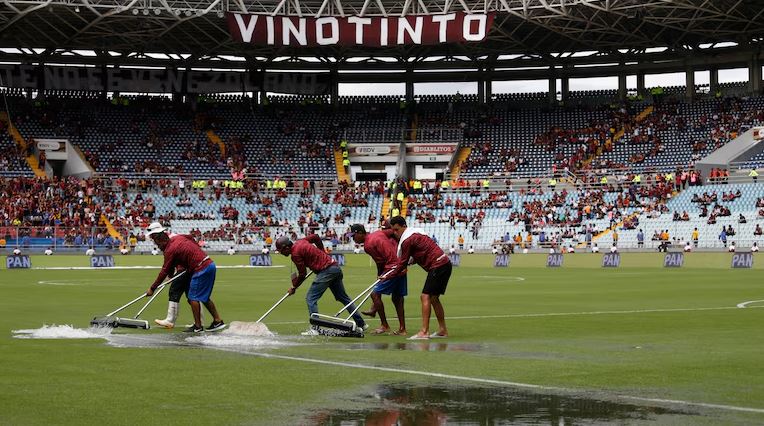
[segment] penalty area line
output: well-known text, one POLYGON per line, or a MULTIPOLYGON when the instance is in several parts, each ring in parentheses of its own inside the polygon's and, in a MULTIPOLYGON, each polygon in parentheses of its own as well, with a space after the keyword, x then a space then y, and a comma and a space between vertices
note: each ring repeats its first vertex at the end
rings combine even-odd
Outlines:
MULTIPOLYGON (((581 390, 569 388, 491 379, 409 369, 403 369, 321 359, 257 352, 250 352, 234 348, 214 347, 205 346, 204 348, 219 351, 270 359, 286 360, 339 367, 367 370, 451 380, 501 386, 571 394, 578 394, 601 391, 581 390)), ((641 403, 665 404, 731 411, 764 414, 764 408, 745 407, 729 405, 669 399, 644 397, 615 393, 606 396, 608 398, 641 403)), ((200 347, 186 342, 175 342, 178 346, 191 347, 200 347)), ((152 340, 140 338, 136 336, 138 340, 152 340)))

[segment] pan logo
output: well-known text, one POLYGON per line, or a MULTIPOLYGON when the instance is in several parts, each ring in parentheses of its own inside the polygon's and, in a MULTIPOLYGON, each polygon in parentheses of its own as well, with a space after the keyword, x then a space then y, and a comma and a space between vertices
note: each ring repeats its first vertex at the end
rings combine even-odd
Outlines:
POLYGON ((664 260, 664 267, 671 267, 678 268, 683 265, 684 253, 680 252, 676 252, 674 253, 666 253, 664 260))
POLYGON ((272 266, 272 260, 270 256, 268 255, 262 254, 258 254, 256 255, 251 255, 250 258, 250 266, 272 266))
POLYGON ((460 254, 456 253, 452 254, 450 254, 448 255, 450 262, 451 260, 452 265, 457 267, 460 266, 460 254))
POLYGON ((554 254, 549 254, 547 258, 547 267, 562 267, 563 263, 563 255, 560 253, 552 253, 554 254))
POLYGON ((344 254, 331 254, 332 259, 336 261, 338 266, 345 266, 345 258, 344 254))
POLYGON ((497 254, 495 257, 494 263, 494 267, 508 267, 510 263, 510 258, 508 254, 497 254))
POLYGON ((735 253, 732 257, 732 261, 731 268, 752 268, 753 264, 753 254, 750 252, 744 252, 740 253, 735 253))
POLYGON ((11 256, 6 256, 6 269, 26 269, 31 268, 31 261, 29 256, 23 255, 15 255, 11 256))
POLYGON ((90 258, 90 266, 94 268, 111 267, 115 266, 113 257, 110 255, 95 255, 90 258))
POLYGON ((605 253, 602 258, 602 267, 618 268, 620 265, 620 253, 605 253))

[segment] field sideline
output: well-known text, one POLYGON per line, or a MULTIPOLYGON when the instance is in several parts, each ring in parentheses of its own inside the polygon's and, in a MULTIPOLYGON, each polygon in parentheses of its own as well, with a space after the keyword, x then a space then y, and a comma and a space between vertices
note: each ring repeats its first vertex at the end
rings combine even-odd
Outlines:
MULTIPOLYGON (((0 385, 5 391, 0 403, 0 424, 341 424, 337 410, 361 411, 383 405, 376 395, 378 386, 487 388, 581 397, 676 410, 683 414, 630 419, 628 423, 715 424, 764 424, 764 375, 762 368, 764 301, 737 308, 739 303, 764 299, 761 272, 764 262, 755 258, 753 270, 730 269, 730 255, 722 253, 693 253, 686 256, 683 269, 663 269, 660 253, 624 253, 619 269, 601 269, 601 255, 567 254, 563 268, 544 268, 545 255, 514 255, 509 268, 493 268, 491 255, 462 256, 462 267, 456 268, 443 301, 449 321, 450 339, 413 344, 398 336, 368 336, 362 339, 296 337, 308 325, 303 286, 265 321, 286 345, 265 348, 230 346, 209 348, 187 343, 177 330, 116 330, 122 347, 107 345, 103 339, 43 340, 14 338, 12 331, 62 323, 85 329, 91 317, 105 313, 146 289, 158 270, 2 270, 0 282, 3 289, 0 348, 0 385)), ((276 255, 273 263, 287 267, 263 269, 220 269, 213 295, 225 321, 254 321, 287 290, 290 269, 284 257, 276 255)), ((344 278, 349 294, 357 294, 373 281, 375 269, 366 255, 348 255, 344 278)), ((418 297, 425 274, 416 266, 409 275, 409 296, 406 300, 408 328, 412 333, 420 326, 418 297)), ((88 266, 87 256, 33 256, 33 267, 88 266)), ((160 265, 161 256, 115 257, 117 265, 160 265)), ((142 316, 149 320, 165 315, 166 293, 142 316)), ((212 256, 220 266, 247 264, 247 256, 212 256)), ((323 313, 334 313, 339 307, 328 292, 318 305, 323 313)), ((190 311, 183 305, 180 324, 190 320, 190 311)), ((393 311, 387 296, 388 314, 393 311)))

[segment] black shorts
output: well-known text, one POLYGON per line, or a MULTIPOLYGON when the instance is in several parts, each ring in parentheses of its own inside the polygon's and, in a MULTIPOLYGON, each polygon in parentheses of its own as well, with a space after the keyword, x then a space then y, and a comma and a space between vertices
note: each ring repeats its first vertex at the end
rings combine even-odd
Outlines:
POLYGON ((190 273, 186 273, 180 277, 176 280, 172 282, 169 291, 169 302, 180 302, 181 297, 184 293, 188 293, 192 276, 194 275, 190 273))
POLYGON ((422 294, 435 295, 441 295, 445 293, 452 270, 452 265, 449 261, 447 264, 433 269, 428 273, 422 292, 422 294))

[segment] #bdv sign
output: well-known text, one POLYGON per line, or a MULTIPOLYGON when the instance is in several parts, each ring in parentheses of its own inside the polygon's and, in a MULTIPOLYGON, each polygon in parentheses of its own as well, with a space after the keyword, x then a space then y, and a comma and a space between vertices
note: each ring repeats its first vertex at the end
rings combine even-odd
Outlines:
POLYGON ((28 255, 13 255, 6 257, 6 269, 26 269, 31 268, 31 261, 28 255))
POLYGON ((113 267, 115 266, 113 257, 110 255, 95 255, 90 257, 90 266, 95 268, 108 267, 113 267))
POLYGON ((548 255, 547 260, 547 267, 561 267, 563 264, 563 255, 560 253, 552 253, 548 255))
POLYGON ((270 256, 266 254, 258 254, 250 256, 250 266, 272 266, 272 260, 270 256))
POLYGON ((494 267, 509 267, 510 261, 510 256, 507 254, 499 254, 495 255, 494 263, 494 267))
POLYGON ((452 253, 454 254, 449 254, 448 257, 453 266, 460 266, 460 254, 456 253, 452 253))
POLYGON ((345 266, 345 258, 344 254, 331 254, 332 259, 336 261, 338 266, 345 266))
POLYGON ((620 266, 620 253, 604 253, 602 259, 602 267, 606 267, 617 268, 620 266))
POLYGON ((753 252, 742 252, 733 254, 732 259, 731 268, 752 268, 753 262, 753 252))
POLYGON ((665 254, 664 261, 664 267, 673 267, 678 268, 683 265, 684 253, 680 252, 670 252, 665 254))

